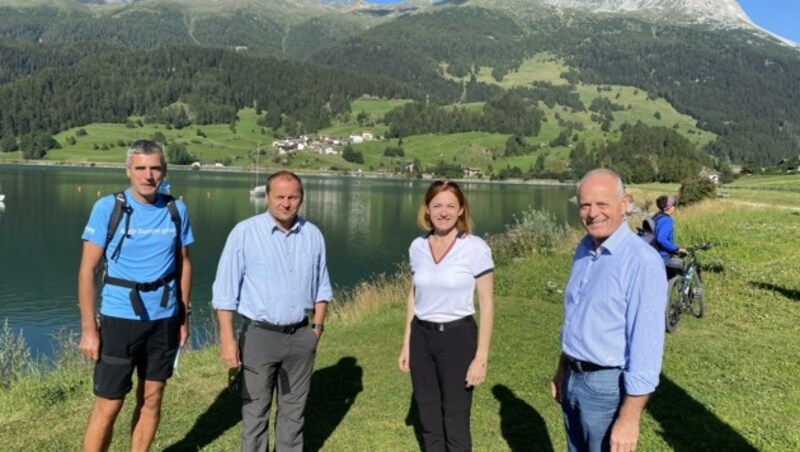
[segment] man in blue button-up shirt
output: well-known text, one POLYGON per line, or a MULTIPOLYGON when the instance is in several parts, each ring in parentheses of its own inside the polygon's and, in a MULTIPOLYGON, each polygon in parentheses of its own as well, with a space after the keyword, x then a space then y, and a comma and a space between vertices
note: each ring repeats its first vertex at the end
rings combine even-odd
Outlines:
POLYGON ((561 333, 562 353, 551 386, 552 396, 562 405, 569 451, 635 451, 639 433, 639 421, 646 402, 658 383, 662 360, 665 325, 664 320, 667 292, 667 282, 663 262, 656 250, 632 233, 625 220, 628 198, 620 177, 610 170, 600 169, 588 173, 578 185, 577 197, 580 209, 580 217, 587 234, 578 245, 565 293, 565 316, 561 333))
POLYGON ((213 306, 216 310, 220 326, 220 357, 229 369, 242 368, 243 425, 241 451, 268 451, 268 422, 273 392, 277 382, 278 404, 276 427, 276 447, 278 451, 302 451, 304 411, 312 373, 317 342, 322 333, 327 304, 332 298, 332 291, 328 276, 324 238, 318 228, 297 214, 303 200, 303 185, 298 176, 288 171, 280 171, 271 175, 266 182, 267 213, 244 220, 235 226, 228 238, 220 260, 213 286, 213 306), (238 345, 234 331, 234 316, 236 312, 244 317, 238 345))

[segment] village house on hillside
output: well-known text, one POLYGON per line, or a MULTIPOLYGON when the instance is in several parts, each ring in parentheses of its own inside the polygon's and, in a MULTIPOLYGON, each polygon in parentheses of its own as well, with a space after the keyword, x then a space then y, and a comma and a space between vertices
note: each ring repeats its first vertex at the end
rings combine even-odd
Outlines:
POLYGON ((720 173, 716 171, 705 168, 697 175, 702 178, 706 178, 712 181, 716 186, 720 186, 720 173))
POLYGON ((341 155, 341 150, 336 149, 350 144, 356 144, 374 140, 374 134, 370 131, 365 131, 358 134, 352 134, 346 139, 324 135, 312 138, 305 135, 276 140, 271 144, 279 156, 296 153, 303 151, 313 152, 322 155, 341 155))
POLYGON ((474 168, 466 167, 464 169, 464 176, 467 177, 476 177, 480 178, 483 174, 482 169, 478 168, 474 168))

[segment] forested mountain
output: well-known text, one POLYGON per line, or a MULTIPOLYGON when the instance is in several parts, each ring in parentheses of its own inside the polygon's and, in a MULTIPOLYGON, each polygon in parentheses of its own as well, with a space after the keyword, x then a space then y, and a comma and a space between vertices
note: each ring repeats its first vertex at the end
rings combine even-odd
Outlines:
POLYGON ((298 132, 317 130, 330 124, 330 117, 349 111, 349 100, 364 95, 392 98, 413 97, 414 93, 397 83, 343 72, 324 67, 239 54, 230 50, 195 47, 166 47, 140 52, 104 52, 84 59, 71 67, 45 70, 33 77, 3 85, 0 89, 0 138, 44 133, 51 134, 67 128, 97 122, 124 122, 131 116, 161 116, 162 109, 180 101, 189 107, 188 113, 196 124, 233 123, 240 108, 256 105, 258 111, 266 111, 280 122, 291 122, 298 132))
POLYGON ((111 5, 82 5, 66 0, 44 0, 29 4, 15 0, 0 0, 0 37, 43 43, 106 42, 134 49, 145 49, 159 46, 181 44, 247 48, 254 53, 294 58, 302 58, 331 43, 354 35, 390 17, 381 10, 361 11, 357 9, 348 11, 341 8, 312 0, 231 0, 223 1, 205 0, 199 1, 147 0, 111 5))
POLYGON ((323 2, 315 0, 138 0, 132 1, 0 0, 0 83, 14 83, 0 89, 0 135, 19 135, 40 129, 49 133, 86 121, 118 121, 131 114, 164 107, 177 100, 191 99, 192 107, 223 111, 253 102, 253 83, 269 82, 269 90, 303 99, 294 101, 280 94, 272 103, 309 126, 326 123, 305 110, 319 108, 321 99, 337 91, 349 95, 368 92, 397 93, 442 104, 495 100, 502 92, 501 83, 534 55, 548 53, 567 67, 562 77, 572 86, 579 83, 632 86, 669 101, 676 109, 695 118, 700 127, 719 135, 707 150, 717 157, 768 164, 800 152, 800 48, 783 44, 756 29, 733 0, 487 0, 409 1, 393 6, 371 6, 363 2, 323 2), (160 65, 181 54, 200 60, 180 63, 195 69, 172 74, 156 71, 141 75, 145 91, 106 65, 160 65), (127 93, 114 104, 110 99, 92 105, 74 92, 91 85, 104 92, 127 93), (256 82, 241 73, 262 68, 306 73, 298 82, 273 74, 256 82), (201 71, 211 54, 228 63, 213 69, 213 90, 203 88, 209 73, 201 71), (54 100, 79 99, 87 114, 63 105, 51 105, 54 100), (496 83, 479 83, 479 72, 488 67, 496 83), (233 94, 233 82, 244 83, 246 94, 233 94), (249 55, 198 48, 235 48, 249 55), (359 88, 341 88, 339 84, 351 78, 359 88), (132 101, 145 95, 147 106, 132 101), (312 75, 330 82, 313 83, 312 75), (337 71, 318 69, 318 65, 334 67, 337 71), (289 61, 307 61, 306 67, 289 61), (261 59, 256 55, 280 57, 261 59))
POLYGON ((482 66, 492 67, 495 79, 500 80, 525 59, 539 52, 550 52, 561 57, 573 70, 565 76, 572 82, 635 86, 666 99, 680 111, 695 117, 701 127, 721 136, 709 148, 712 153, 736 161, 751 160, 764 164, 773 164, 786 156, 800 154, 800 49, 762 38, 742 30, 725 30, 673 25, 660 25, 625 17, 607 17, 600 20, 592 16, 572 15, 568 19, 551 17, 547 22, 522 20, 495 9, 459 7, 405 17, 374 27, 358 36, 317 53, 318 60, 337 67, 389 76, 411 83, 445 102, 482 99, 481 90, 471 90, 468 84, 463 98, 461 85, 442 77, 442 63, 447 65, 449 75, 473 74, 482 66))

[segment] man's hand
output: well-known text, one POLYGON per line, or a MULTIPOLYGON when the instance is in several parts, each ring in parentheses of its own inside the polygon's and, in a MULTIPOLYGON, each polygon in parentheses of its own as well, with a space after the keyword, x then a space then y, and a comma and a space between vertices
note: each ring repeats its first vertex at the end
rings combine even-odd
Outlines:
POLYGON ((610 442, 610 452, 632 452, 636 450, 639 434, 639 425, 638 420, 633 420, 629 418, 624 418, 620 417, 614 422, 611 433, 610 442))
POLYGON ((650 395, 631 396, 629 395, 624 397, 619 413, 612 427, 610 439, 610 452, 631 452, 636 450, 639 436, 639 424, 642 413, 650 395))
POLYGON ((555 374, 550 383, 550 387, 551 395, 556 403, 560 404, 563 396, 562 391, 563 383, 566 373, 567 361, 563 353, 559 358, 559 360, 555 374))
POLYGON ((239 358, 239 351, 237 341, 230 339, 221 339, 219 353, 222 361, 228 369, 237 368, 241 365, 239 358))
POLYGON ((561 391, 562 386, 564 377, 563 372, 557 372, 555 376, 551 380, 550 385, 550 389, 551 395, 556 403, 561 403, 562 396, 561 391))
POLYGON ((86 330, 82 331, 79 347, 82 354, 94 363, 97 363, 99 359, 100 341, 99 331, 95 327, 95 329, 86 330))
POLYGON ((189 330, 188 321, 180 325, 180 340, 179 345, 182 349, 185 346, 188 340, 189 336, 189 330))

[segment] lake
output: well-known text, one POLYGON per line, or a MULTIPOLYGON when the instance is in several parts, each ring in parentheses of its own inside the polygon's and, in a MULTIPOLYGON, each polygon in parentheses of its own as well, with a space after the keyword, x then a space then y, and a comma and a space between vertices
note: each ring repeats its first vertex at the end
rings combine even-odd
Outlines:
MULTIPOLYGON (((93 204, 99 197, 130 186, 123 169, 0 165, 0 185, 7 198, 0 208, 0 321, 6 319, 15 331, 22 331, 34 355, 50 355, 53 347, 53 333, 60 330, 79 330, 77 299, 77 275, 81 249, 80 238, 93 204)), ((379 273, 389 273, 406 260, 408 247, 413 238, 421 233, 416 224, 416 213, 429 181, 420 180, 303 176, 306 195, 301 214, 319 226, 326 237, 330 278, 336 290, 347 289, 379 273)), ((196 242, 190 248, 193 265, 193 302, 195 321, 211 329, 213 313, 210 308, 211 290, 217 262, 228 233, 238 221, 265 211, 265 201, 251 199, 247 191, 253 186, 253 175, 241 173, 175 170, 168 175, 173 195, 182 197, 188 208, 196 242)), ((475 224, 475 232, 480 235, 499 232, 514 221, 514 217, 529 207, 549 211, 561 221, 577 225, 577 208, 567 200, 575 193, 571 186, 541 186, 518 184, 465 182, 460 184, 468 199, 475 224)), ((196 342, 203 336, 193 335, 196 342)))

